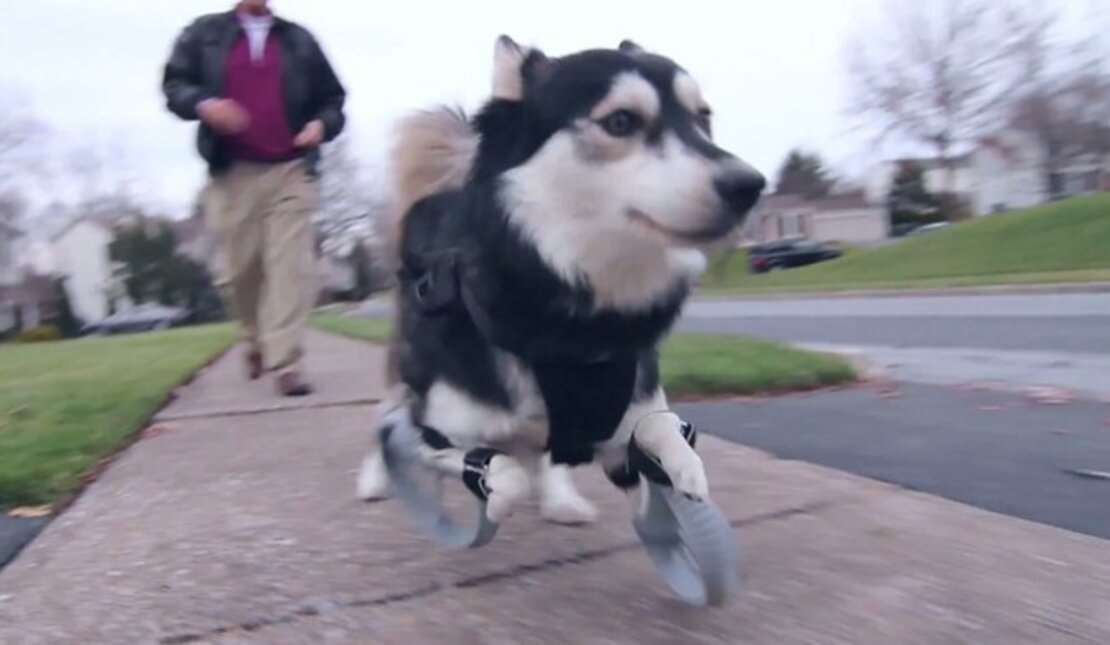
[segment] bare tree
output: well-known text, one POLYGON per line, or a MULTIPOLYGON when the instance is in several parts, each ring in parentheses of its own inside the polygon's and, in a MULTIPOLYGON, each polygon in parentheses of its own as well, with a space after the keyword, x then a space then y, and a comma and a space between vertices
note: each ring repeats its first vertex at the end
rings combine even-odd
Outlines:
POLYGON ((373 234, 373 221, 376 215, 384 209, 384 194, 372 179, 373 175, 368 175, 352 150, 352 139, 345 132, 324 148, 320 170, 320 207, 316 217, 315 226, 326 248, 344 251, 357 242, 362 241, 373 234))
POLYGON ((10 189, 17 179, 29 172, 37 170, 39 158, 34 143, 46 134, 45 126, 37 119, 32 116, 29 106, 25 100, 10 89, 0 88, 0 188, 10 189))
POLYGON ((878 136, 881 140, 893 135, 932 147, 945 172, 945 191, 950 197, 955 191, 955 152, 992 129, 1024 82, 1029 61, 1019 56, 1031 40, 1043 38, 1051 23, 1051 17, 1038 0, 1017 3, 994 0, 943 0, 915 2, 886 0, 881 24, 853 37, 848 50, 848 73, 853 86, 851 111, 879 128, 878 136))
POLYGON ((1051 42, 1046 38, 1029 38, 1017 52, 1024 64, 1024 81, 1018 96, 1012 103, 1007 124, 1031 137, 1038 147, 1042 173, 1051 194, 1057 196, 1062 187, 1056 179, 1065 167, 1075 163, 1091 162, 1095 165, 1102 164, 1110 153, 1110 67, 1106 64, 1110 53, 1110 44, 1096 21, 1091 21, 1091 33, 1076 40, 1051 42))

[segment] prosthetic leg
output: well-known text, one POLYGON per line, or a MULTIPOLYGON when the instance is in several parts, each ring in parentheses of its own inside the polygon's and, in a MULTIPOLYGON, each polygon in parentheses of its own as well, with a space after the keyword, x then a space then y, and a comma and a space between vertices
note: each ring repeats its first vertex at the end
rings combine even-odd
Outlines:
MULTIPOLYGON (((719 508, 708 499, 703 470, 694 449, 696 431, 671 412, 658 412, 639 420, 627 448, 627 458, 621 466, 606 472, 613 483, 624 490, 640 488, 640 503, 633 516, 633 526, 652 562, 674 592, 687 603, 698 606, 721 605, 738 584, 738 557, 731 528, 719 508)), ((434 430, 417 428, 403 406, 386 415, 380 430, 383 455, 395 494, 415 521, 440 545, 450 548, 478 548, 490 542, 514 505, 528 498, 530 482, 527 472, 518 460, 486 447, 463 452, 434 430), (476 499, 476 518, 467 525, 450 516, 442 504, 442 478, 460 478, 476 499), (421 475, 437 474, 432 487, 421 485, 421 475)))

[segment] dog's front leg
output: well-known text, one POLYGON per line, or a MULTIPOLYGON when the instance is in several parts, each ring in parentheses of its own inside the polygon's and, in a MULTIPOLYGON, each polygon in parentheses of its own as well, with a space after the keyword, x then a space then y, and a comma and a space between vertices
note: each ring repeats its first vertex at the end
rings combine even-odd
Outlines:
POLYGON ((694 500, 704 500, 709 498, 708 481, 702 461, 682 433, 684 423, 676 414, 668 410, 662 410, 649 413, 642 417, 636 425, 633 432, 633 439, 640 448, 650 456, 655 458, 669 478, 675 490, 694 500))
POLYGON ((627 488, 635 485, 637 476, 628 470, 628 447, 633 438, 642 450, 658 462, 676 490, 694 499, 706 499, 708 495, 708 482, 702 461, 683 435, 683 421, 670 410, 663 389, 657 389, 654 394, 633 402, 627 411, 614 438, 603 446, 600 454, 603 466, 612 481, 622 488, 627 488))

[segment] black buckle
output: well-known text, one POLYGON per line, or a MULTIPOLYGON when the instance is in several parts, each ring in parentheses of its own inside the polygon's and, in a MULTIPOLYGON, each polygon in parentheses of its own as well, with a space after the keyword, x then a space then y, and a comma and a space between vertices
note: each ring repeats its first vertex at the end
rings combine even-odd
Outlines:
POLYGON ((478 498, 483 501, 487 501, 493 490, 486 484, 486 478, 492 458, 501 454, 500 452, 489 448, 476 448, 467 452, 464 456, 464 469, 462 475, 462 479, 467 488, 478 498))

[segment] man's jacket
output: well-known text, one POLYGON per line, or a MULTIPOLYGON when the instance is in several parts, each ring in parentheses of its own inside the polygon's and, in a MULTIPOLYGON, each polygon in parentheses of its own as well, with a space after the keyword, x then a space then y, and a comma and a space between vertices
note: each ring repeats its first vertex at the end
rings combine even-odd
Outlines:
MULTIPOLYGON (((162 87, 168 109, 184 120, 199 120, 196 107, 204 99, 221 97, 227 57, 242 29, 234 11, 200 17, 182 31, 175 42, 169 59, 164 68, 162 87)), ((346 93, 317 41, 308 30, 292 22, 275 17, 272 32, 279 40, 282 50, 283 67, 282 74, 284 105, 289 124, 295 135, 311 120, 318 119, 324 124, 324 142, 331 141, 341 132, 345 124, 343 109, 346 93)), ((219 136, 202 122, 197 133, 197 148, 213 174, 225 170, 230 163, 228 154, 221 145, 219 136)), ((315 174, 319 158, 319 149, 311 149, 304 154, 310 171, 315 174)))

